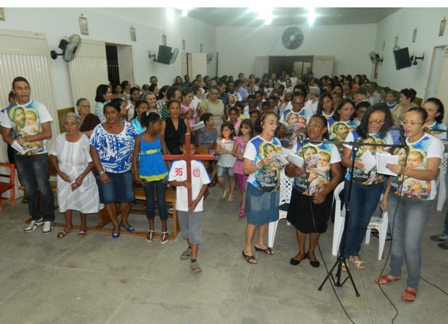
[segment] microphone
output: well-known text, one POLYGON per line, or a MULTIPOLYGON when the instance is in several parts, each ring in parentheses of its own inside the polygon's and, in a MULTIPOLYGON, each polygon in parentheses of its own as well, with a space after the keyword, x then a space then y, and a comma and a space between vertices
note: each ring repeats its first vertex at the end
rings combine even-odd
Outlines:
POLYGON ((303 142, 305 139, 305 134, 303 133, 299 133, 297 136, 297 141, 301 144, 303 144, 303 142))
POLYGON ((403 148, 408 149, 408 145, 406 141, 404 129, 401 126, 400 130, 400 134, 399 138, 400 142, 403 147, 403 148))

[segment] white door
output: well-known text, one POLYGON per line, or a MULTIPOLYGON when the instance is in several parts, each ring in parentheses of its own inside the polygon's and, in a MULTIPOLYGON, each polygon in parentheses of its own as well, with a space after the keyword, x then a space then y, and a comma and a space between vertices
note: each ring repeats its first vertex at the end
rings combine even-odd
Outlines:
POLYGON ((268 73, 269 69, 269 57, 267 56, 256 56, 255 58, 255 62, 254 73, 256 77, 262 78, 262 77, 264 73, 268 73))
POLYGON ((196 75, 201 74, 203 76, 207 75, 207 63, 206 54, 202 53, 193 53, 191 54, 192 60, 192 75, 195 79, 196 75))
POLYGON ((103 42, 83 39, 80 51, 75 59, 69 63, 69 72, 72 91, 72 95, 74 102, 74 107, 78 98, 85 98, 89 100, 92 108, 92 113, 95 102, 96 89, 101 84, 109 84, 108 77, 106 53, 105 43, 103 42))
POLYGON ((132 47, 128 45, 116 45, 117 49, 118 63, 119 74, 121 83, 125 80, 129 81, 131 85, 135 84, 133 69, 132 47))
POLYGON ((325 75, 331 76, 333 75, 334 57, 335 56, 314 56, 313 59, 313 71, 312 71, 315 78, 319 78, 325 75))
MULTIPOLYGON (((447 93, 448 85, 448 46, 445 48, 443 61, 439 80, 437 89, 436 96, 439 99, 444 103, 445 107, 448 105, 448 91, 447 93)), ((446 113, 445 113, 444 118, 444 122, 446 125, 448 118, 448 114, 446 113)))

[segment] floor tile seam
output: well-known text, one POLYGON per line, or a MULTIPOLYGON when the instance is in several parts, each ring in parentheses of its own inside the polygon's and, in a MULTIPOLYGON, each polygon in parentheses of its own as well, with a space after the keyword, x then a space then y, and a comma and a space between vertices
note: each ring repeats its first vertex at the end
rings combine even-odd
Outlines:
POLYGON ((23 283, 23 284, 16 288, 4 299, 1 302, 0 300, 0 305, 1 305, 6 301, 17 293, 19 293, 27 284, 33 280, 38 277, 45 271, 46 267, 43 267, 39 272, 34 275, 30 276, 30 278, 23 283))
POLYGON ((363 298, 367 309, 368 319, 369 317, 369 323, 372 323, 372 317, 370 311, 369 304, 367 300, 366 291, 366 287, 365 287, 363 278, 361 270, 357 270, 359 274, 359 277, 361 285, 361 287, 364 293, 362 295, 363 298))
POLYGON ((139 276, 131 276, 119 275, 93 270, 82 268, 74 268, 62 265, 56 264, 48 264, 47 267, 57 267, 75 271, 85 272, 93 274, 100 274, 104 276, 120 278, 133 279, 138 279, 136 280, 144 279, 143 276, 145 275, 139 276))
POLYGON ((243 314, 246 302, 249 292, 252 281, 256 267, 256 265, 255 264, 251 264, 251 271, 249 277, 247 286, 245 291, 244 294, 243 300, 241 304, 240 311, 238 315, 238 322, 241 323, 242 323, 243 318, 243 314))
POLYGON ((217 287, 194 284, 187 283, 170 280, 155 279, 149 278, 142 278, 142 280, 148 281, 152 281, 166 283, 183 285, 197 287, 212 290, 216 290, 225 292, 238 293, 244 293, 247 291, 245 290, 225 289, 217 287))

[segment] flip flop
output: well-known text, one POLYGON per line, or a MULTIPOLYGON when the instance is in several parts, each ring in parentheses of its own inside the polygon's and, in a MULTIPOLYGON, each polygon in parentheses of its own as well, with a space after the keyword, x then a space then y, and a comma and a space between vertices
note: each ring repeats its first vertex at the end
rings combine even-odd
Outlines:
POLYGON ((80 230, 78 234, 78 238, 81 238, 79 239, 86 237, 87 233, 87 231, 80 230))
POLYGON ((400 277, 392 278, 389 277, 389 275, 385 275, 380 278, 375 280, 375 283, 381 285, 385 285, 393 281, 397 281, 401 278, 400 277), (379 282, 381 281, 385 281, 383 283, 379 282))
POLYGON ((245 258, 248 263, 253 264, 257 264, 257 262, 256 258, 252 255, 246 255, 243 249, 242 254, 244 258, 245 258))
POLYGON ((270 248, 269 247, 265 249, 257 248, 259 247, 254 246, 255 250, 261 252, 263 252, 267 254, 273 255, 276 252, 274 251, 270 248))
POLYGON ((221 196, 221 199, 224 200, 225 200, 226 197, 228 192, 229 192, 229 188, 226 188, 223 192, 221 196))
POLYGON ((412 291, 408 289, 407 288, 404 292, 404 293, 401 297, 402 300, 406 302, 413 302, 415 300, 416 292, 412 291), (410 295, 412 298, 413 299, 408 299, 405 297, 409 297, 410 295))
POLYGON ((68 231, 68 233, 65 229, 61 231, 57 234, 57 238, 59 238, 59 239, 64 237, 72 231, 68 231))

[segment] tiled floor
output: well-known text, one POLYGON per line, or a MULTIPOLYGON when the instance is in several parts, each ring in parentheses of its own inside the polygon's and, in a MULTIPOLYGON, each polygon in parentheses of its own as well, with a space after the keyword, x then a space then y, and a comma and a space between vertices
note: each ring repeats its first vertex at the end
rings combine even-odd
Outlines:
MULTIPOLYGON (((187 246, 179 234, 176 240, 163 245, 157 240, 148 244, 144 238, 124 235, 117 239, 112 239, 109 233, 89 232, 85 239, 78 239, 75 231, 62 239, 56 239, 58 228, 48 235, 42 235, 42 227, 26 235, 23 231, 28 214, 27 206, 19 202, 13 207, 7 205, 0 215, 0 323, 314 323, 350 323, 328 281, 320 292, 317 288, 326 276, 323 260, 330 268, 336 260, 331 254, 333 226, 330 222, 328 232, 321 236, 320 245, 323 255, 316 253, 322 266, 314 269, 306 260, 296 267, 289 265, 289 259, 298 253, 294 229, 283 220, 279 224, 275 244, 276 254, 272 256, 261 253, 255 254, 259 262, 256 266, 246 263, 241 254, 244 245, 246 220, 238 218, 239 193, 233 204, 220 200, 221 189, 210 188, 211 195, 206 199, 203 223, 203 242, 200 247, 198 261, 204 272, 196 275, 189 271, 189 261, 183 261, 178 257, 187 246)), ((361 255, 367 266, 365 270, 351 272, 361 297, 356 297, 350 282, 335 290, 347 313, 355 323, 390 323, 396 311, 373 281, 384 268, 385 261, 377 261, 377 240, 372 237, 370 245, 363 245, 361 255)), ((398 309, 399 314, 394 323, 446 323, 448 296, 422 280, 415 303, 404 303, 400 298, 406 284, 404 280, 383 287, 384 291, 398 309)), ((433 212, 422 241, 423 259, 422 277, 448 292, 448 252, 437 248, 437 243, 430 241, 429 235, 441 232, 446 207, 443 212, 433 212)), ((148 226, 143 215, 131 215, 129 222, 143 232, 148 226)), ((96 215, 89 215, 89 226, 95 226, 96 215)), ((58 213, 56 222, 63 222, 63 215, 58 213)), ((156 229, 160 232, 160 222, 156 221, 156 229)), ((384 252, 389 253, 389 241, 384 252)))

